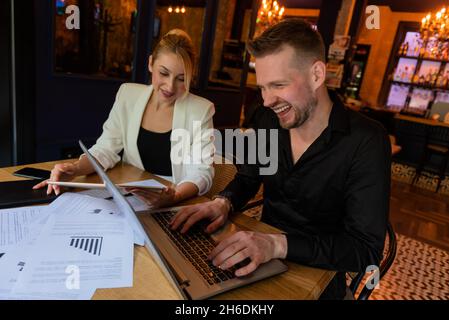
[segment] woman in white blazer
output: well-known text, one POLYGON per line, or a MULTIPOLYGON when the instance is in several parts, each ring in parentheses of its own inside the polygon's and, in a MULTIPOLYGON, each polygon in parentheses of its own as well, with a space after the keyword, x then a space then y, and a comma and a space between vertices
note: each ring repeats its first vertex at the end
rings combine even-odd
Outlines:
MULTIPOLYGON (((192 78, 194 57, 192 41, 183 30, 175 29, 166 34, 154 50, 149 60, 149 69, 152 75, 152 86, 127 83, 122 85, 117 94, 115 102, 108 118, 104 124, 102 134, 90 151, 105 169, 113 168, 120 160, 119 154, 123 149, 123 161, 152 173, 172 177, 174 185, 161 193, 149 191, 145 189, 135 189, 129 190, 154 207, 166 206, 194 196, 206 194, 211 186, 214 173, 212 164, 213 158, 213 124, 214 106, 210 101, 189 93, 190 83, 192 78)), ((79 175, 85 175, 95 171, 83 154, 77 162, 56 165, 52 171, 50 181, 70 180, 79 175)), ((60 193, 60 187, 43 182, 34 187, 39 188, 47 185, 47 193, 60 193)))

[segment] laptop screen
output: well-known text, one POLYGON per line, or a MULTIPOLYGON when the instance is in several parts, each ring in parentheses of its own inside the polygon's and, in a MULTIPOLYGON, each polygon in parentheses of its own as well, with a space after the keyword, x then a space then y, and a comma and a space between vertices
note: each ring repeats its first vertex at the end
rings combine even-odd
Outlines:
POLYGON ((135 238, 136 236, 135 242, 140 245, 144 245, 153 257, 167 277, 172 283, 182 297, 186 299, 186 296, 180 287, 166 261, 155 246, 145 231, 137 217, 133 208, 132 207, 116 186, 109 178, 97 160, 92 156, 83 143, 79 140, 79 145, 98 175, 101 177, 107 189, 110 193, 119 209, 124 213, 134 232, 135 238))

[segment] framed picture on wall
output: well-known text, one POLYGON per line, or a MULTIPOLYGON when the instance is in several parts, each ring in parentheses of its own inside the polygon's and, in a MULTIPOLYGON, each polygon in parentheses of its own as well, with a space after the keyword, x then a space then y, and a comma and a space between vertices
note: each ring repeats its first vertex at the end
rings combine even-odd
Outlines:
POLYGON ((427 109, 429 104, 433 99, 433 94, 432 90, 414 88, 411 95, 410 101, 408 107, 410 109, 414 109, 414 111, 420 112, 424 113, 427 109))
POLYGON ((398 64, 394 73, 393 78, 394 81, 410 83, 415 72, 416 64, 417 66, 417 59, 400 58, 398 64))
POLYGON ((387 109, 399 111, 403 109, 406 103, 407 98, 409 91, 409 86, 405 85, 396 85, 396 84, 391 86, 390 92, 388 98, 386 106, 387 106, 387 109))

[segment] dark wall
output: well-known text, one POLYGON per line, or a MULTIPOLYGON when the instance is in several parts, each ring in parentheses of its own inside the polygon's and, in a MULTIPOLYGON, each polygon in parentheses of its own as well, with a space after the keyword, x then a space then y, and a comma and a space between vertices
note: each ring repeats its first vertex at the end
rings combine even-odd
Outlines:
POLYGON ((318 19, 317 26, 318 30, 322 36, 325 45, 326 51, 326 57, 330 45, 333 41, 335 28, 338 16, 339 11, 343 0, 322 0, 320 11, 320 14, 318 19))
POLYGON ((10 1, 1 1, 0 4, 0 166, 8 166, 12 164, 12 129, 11 125, 12 121, 11 108, 11 86, 10 82, 11 64, 11 44, 10 40, 11 28, 10 5, 10 1))
MULTIPOLYGON (((125 80, 108 78, 97 78, 89 76, 55 73, 52 60, 53 52, 53 26, 52 1, 34 0, 35 6, 35 55, 36 59, 35 74, 36 91, 35 96, 35 107, 36 119, 35 123, 36 141, 36 162, 63 159, 69 157, 76 157, 81 151, 78 144, 80 138, 88 146, 93 144, 102 132, 102 125, 107 118, 111 109, 119 87, 125 80)), ((138 70, 146 70, 145 66, 136 66, 138 70)))
POLYGON ((35 162, 35 126, 35 82, 34 33, 34 20, 33 3, 9 0, 0 2, 0 106, 0 166, 20 164, 35 162))
POLYGON ((36 64, 35 55, 35 38, 33 33, 35 20, 33 3, 26 1, 14 1, 15 23, 15 57, 16 63, 15 67, 16 73, 16 115, 17 137, 17 160, 18 164, 32 163, 36 161, 35 154, 35 68, 36 64))
POLYGON ((434 12, 441 9, 443 6, 447 6, 447 1, 443 0, 429 0, 425 1, 419 0, 369 0, 367 4, 374 5, 385 6, 389 6, 392 11, 405 12, 434 12))

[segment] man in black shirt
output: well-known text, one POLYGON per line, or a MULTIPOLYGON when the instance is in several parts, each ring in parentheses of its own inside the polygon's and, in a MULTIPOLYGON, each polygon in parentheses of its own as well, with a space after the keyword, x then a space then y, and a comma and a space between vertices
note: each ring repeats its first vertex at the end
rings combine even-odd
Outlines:
POLYGON ((252 262, 236 271, 238 277, 254 271, 260 264, 275 258, 284 258, 303 264, 337 271, 337 275, 323 294, 322 298, 343 299, 346 289, 345 272, 364 272, 369 265, 379 265, 382 255, 389 209, 390 175, 390 145, 386 132, 380 125, 344 107, 337 97, 329 94, 325 84, 326 69, 323 43, 320 35, 305 21, 298 19, 288 19, 268 29, 258 38, 249 43, 249 50, 256 60, 256 77, 266 107, 257 110, 253 119, 255 130, 278 129, 278 141, 266 141, 267 145, 278 142, 278 170, 274 175, 260 176, 260 165, 244 164, 233 180, 213 201, 184 209, 173 219, 172 226, 175 230, 182 225, 181 232, 186 232, 195 222, 206 218, 212 221, 206 231, 211 232, 223 225, 232 210, 238 211, 255 195, 262 182, 264 186, 264 203, 262 220, 284 231, 282 235, 240 232, 222 241, 210 254, 213 264, 226 269, 247 258, 252 262))

